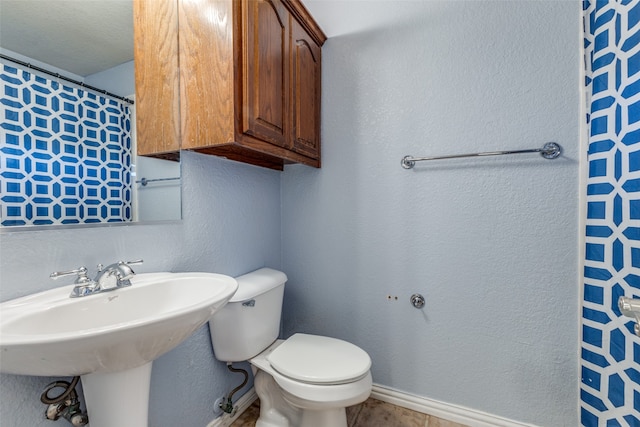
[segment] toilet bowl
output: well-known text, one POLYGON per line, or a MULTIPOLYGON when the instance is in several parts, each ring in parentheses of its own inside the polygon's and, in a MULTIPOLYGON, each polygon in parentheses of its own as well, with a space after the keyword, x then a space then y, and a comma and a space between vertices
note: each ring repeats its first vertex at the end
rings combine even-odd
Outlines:
MULTIPOLYGON (((261 427, 286 425, 312 427, 346 427, 346 415, 345 408, 362 402, 368 398, 371 392, 372 380, 370 369, 370 360, 366 352, 354 345, 341 340, 317 335, 295 334, 287 340, 278 340, 266 350, 250 360, 251 365, 256 368, 258 373, 269 377, 255 382, 256 392, 261 399, 261 422, 256 426, 261 427), (284 402, 293 408, 293 414, 289 414, 289 424, 273 423, 271 413, 278 407, 282 408, 282 402, 278 405, 266 403, 264 419, 262 415, 264 395, 278 393, 284 402)), ((270 402, 275 400, 270 396, 270 402)), ((275 418, 279 420, 279 413, 275 418)))
POLYGON ((254 374, 254 386, 260 401, 260 416, 255 427, 346 427, 346 407, 361 403, 369 397, 372 388, 371 363, 370 356, 363 350, 350 342, 330 337, 298 333, 285 340, 277 340, 286 275, 278 271, 264 268, 236 278, 239 286, 236 294, 224 308, 218 311, 210 322, 210 329, 214 351, 217 359, 229 363, 249 360, 254 374))

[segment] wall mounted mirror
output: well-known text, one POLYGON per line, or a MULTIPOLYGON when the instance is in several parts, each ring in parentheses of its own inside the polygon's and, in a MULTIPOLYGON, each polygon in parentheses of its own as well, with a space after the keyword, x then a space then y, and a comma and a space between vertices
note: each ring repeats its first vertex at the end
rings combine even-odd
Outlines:
POLYGON ((2 227, 142 222, 181 219, 180 163, 175 161, 136 156, 132 0, 0 0, 0 139, 0 221, 2 227))

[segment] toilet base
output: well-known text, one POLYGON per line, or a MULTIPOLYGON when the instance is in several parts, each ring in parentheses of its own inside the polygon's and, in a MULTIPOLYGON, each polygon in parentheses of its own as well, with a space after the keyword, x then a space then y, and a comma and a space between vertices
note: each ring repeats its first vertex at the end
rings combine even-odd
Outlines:
POLYGON ((302 409, 294 407, 287 403, 282 396, 279 387, 272 376, 258 369, 254 374, 254 386, 260 401, 260 416, 256 423, 256 427, 296 427, 301 424, 302 414, 302 409))
POLYGON ((271 375, 259 369, 255 376, 254 383, 255 389, 260 401, 260 415, 255 427, 347 427, 346 411, 345 407, 333 408, 328 408, 320 410, 306 409, 301 408, 291 405, 283 396, 282 391, 271 375))

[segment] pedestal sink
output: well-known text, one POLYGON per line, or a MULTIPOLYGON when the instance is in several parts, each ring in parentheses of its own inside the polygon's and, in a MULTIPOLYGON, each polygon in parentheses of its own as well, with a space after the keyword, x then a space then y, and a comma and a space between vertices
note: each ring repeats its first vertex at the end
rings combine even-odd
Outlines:
POLYGON ((207 322, 218 309, 225 305, 237 289, 237 282, 229 276, 210 273, 151 273, 135 275, 129 287, 78 298, 69 298, 73 285, 58 288, 5 302, 0 305, 0 373, 47 376, 81 376, 86 404, 91 427, 147 427, 150 377, 153 360, 174 348, 207 322))

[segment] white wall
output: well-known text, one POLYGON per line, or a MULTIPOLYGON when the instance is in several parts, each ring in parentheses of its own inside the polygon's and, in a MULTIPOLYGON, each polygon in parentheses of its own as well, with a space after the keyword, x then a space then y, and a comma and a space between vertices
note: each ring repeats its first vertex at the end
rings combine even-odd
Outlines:
POLYGON ((323 49, 323 166, 320 171, 300 166, 288 166, 282 178, 283 267, 290 279, 285 296, 285 335, 300 331, 343 337, 360 345, 372 355, 374 382, 410 393, 541 426, 578 426, 578 179, 580 35, 580 2, 532 1, 372 2, 376 13, 386 6, 389 14, 403 18, 395 24, 329 38, 323 49), (538 147, 555 140, 565 148, 562 158, 551 161, 529 155, 423 163, 410 172, 401 168, 399 159, 408 154, 419 156, 538 147), (409 304, 409 296, 416 291, 426 296, 427 306, 419 312, 409 304))
MULTIPOLYGON (((156 225, 104 226, 100 227, 19 231, 0 231, 0 301, 71 283, 74 279, 51 281, 48 276, 52 271, 71 269, 83 265, 95 272, 96 263, 105 264, 119 260, 143 258, 146 263, 136 268, 136 272, 171 271, 195 271, 216 272, 236 276, 263 266, 280 268, 280 173, 213 157, 186 152, 182 156, 183 168, 183 221, 156 225)), ((208 329, 206 325, 183 344, 157 360, 153 366, 150 402, 150 427, 202 427, 213 419, 213 401, 224 395, 241 382, 240 376, 229 373, 224 364, 214 359, 208 329)), ((44 406, 39 400, 40 393, 53 378, 1 375, 0 380, 0 425, 10 427, 26 426, 35 427, 52 425, 43 418, 44 406)))

